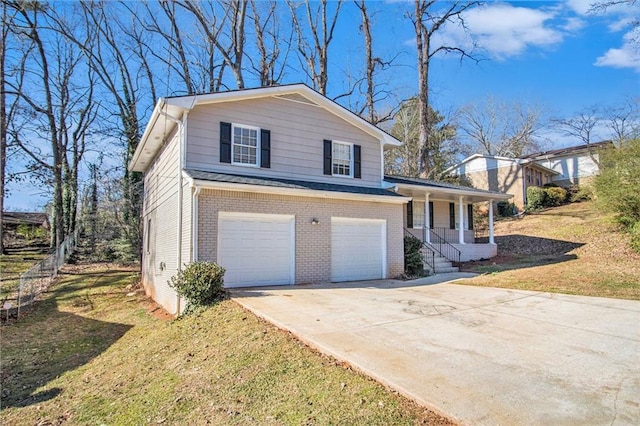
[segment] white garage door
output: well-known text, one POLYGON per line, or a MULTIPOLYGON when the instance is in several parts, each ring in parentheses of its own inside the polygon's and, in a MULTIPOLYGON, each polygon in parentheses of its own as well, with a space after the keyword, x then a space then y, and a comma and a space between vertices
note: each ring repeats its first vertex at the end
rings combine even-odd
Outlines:
POLYGON ((344 218, 333 217, 332 222, 332 282, 374 279, 384 278, 386 274, 386 220, 380 220, 344 218))
POLYGON ((219 212, 218 247, 218 263, 226 269, 224 280, 226 287, 238 287, 293 284, 295 279, 294 267, 295 263, 295 218, 291 215, 275 215, 219 212))

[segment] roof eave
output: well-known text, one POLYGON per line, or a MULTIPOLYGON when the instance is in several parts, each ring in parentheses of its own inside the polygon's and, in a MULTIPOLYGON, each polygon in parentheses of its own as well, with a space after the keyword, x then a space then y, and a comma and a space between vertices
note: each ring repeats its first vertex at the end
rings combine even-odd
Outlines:
POLYGON ((460 196, 471 196, 481 198, 485 198, 488 200, 506 200, 512 198, 513 195, 504 193, 469 190, 451 188, 414 184, 396 183, 395 185, 400 189, 407 189, 416 190, 434 193, 447 194, 452 194, 460 196))
POLYGON ((249 184, 212 181, 192 178, 190 181, 191 186, 198 187, 205 189, 214 189, 228 191, 234 191, 280 195, 298 196, 318 198, 369 201, 397 204, 406 204, 412 197, 400 196, 391 196, 368 194, 361 194, 345 192, 316 190, 308 189, 286 188, 249 184))

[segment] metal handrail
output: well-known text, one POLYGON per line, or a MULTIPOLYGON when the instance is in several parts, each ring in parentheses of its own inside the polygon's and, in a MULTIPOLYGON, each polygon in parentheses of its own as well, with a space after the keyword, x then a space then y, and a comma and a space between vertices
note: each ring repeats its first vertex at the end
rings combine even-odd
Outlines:
POLYGON ((443 257, 453 262, 460 263, 461 255, 461 251, 455 247, 450 243, 446 240, 445 236, 439 234, 438 231, 445 231, 442 233, 446 235, 446 231, 452 231, 446 228, 430 228, 430 245, 443 257))
POLYGON ((421 256, 423 260, 424 264, 431 268, 431 269, 435 274, 435 252, 433 248, 427 245, 419 238, 414 235, 405 228, 403 228, 405 237, 413 238, 421 243, 421 256))

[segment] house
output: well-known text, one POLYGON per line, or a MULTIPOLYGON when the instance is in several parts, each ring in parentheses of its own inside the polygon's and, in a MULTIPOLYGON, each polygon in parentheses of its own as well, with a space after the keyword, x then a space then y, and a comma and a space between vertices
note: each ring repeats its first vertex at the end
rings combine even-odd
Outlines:
POLYGON ((599 171, 599 151, 614 146, 611 141, 604 141, 596 143, 587 144, 532 154, 521 158, 536 161, 539 165, 543 166, 556 172, 551 181, 559 186, 568 187, 574 185, 587 184, 599 171))
POLYGON ((454 177, 458 177, 470 184, 475 188, 492 191, 502 192, 513 196, 513 202, 518 209, 523 210, 526 205, 526 191, 529 186, 542 186, 553 181, 554 176, 558 175, 557 171, 540 164, 533 159, 525 159, 475 154, 468 157, 461 162, 447 169, 444 173, 454 177))
POLYGON ((49 219, 47 213, 31 212, 2 212, 2 220, 3 226, 10 228, 16 228, 21 225, 27 226, 32 228, 36 228, 40 227, 45 229, 49 229, 49 219))
MULTIPOLYGON (((383 152, 401 142, 303 84, 290 85, 159 99, 129 166, 130 170, 144 173, 142 281, 147 293, 170 312, 177 313, 184 308, 183 302, 168 285, 168 280, 184 265, 196 260, 216 262, 226 269, 225 287, 277 285, 390 278, 402 275, 404 267, 404 226, 417 233, 421 219, 433 228, 448 224, 461 229, 456 242, 461 246, 474 246, 467 232, 470 203, 499 199, 507 199, 507 195, 458 187, 435 186, 427 181, 385 178, 383 172, 383 152), (456 220, 446 223, 450 209, 453 202, 456 220)), ((436 237, 427 232, 423 240, 436 237)))

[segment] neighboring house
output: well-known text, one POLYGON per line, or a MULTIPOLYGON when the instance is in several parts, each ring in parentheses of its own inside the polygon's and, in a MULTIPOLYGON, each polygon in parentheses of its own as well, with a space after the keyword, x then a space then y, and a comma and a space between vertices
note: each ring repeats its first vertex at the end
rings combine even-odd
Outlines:
POLYGON ((599 151, 614 146, 611 141, 604 141, 596 143, 588 144, 532 154, 522 158, 524 159, 533 160, 546 168, 554 170, 557 174, 553 176, 552 182, 560 186, 566 187, 588 183, 599 171, 599 151))
POLYGON ((512 202, 522 211, 526 205, 526 191, 529 186, 542 186, 552 181, 557 172, 538 163, 532 159, 523 159, 475 154, 447 169, 445 173, 455 177, 459 177, 470 184, 475 188, 506 193, 513 196, 512 202))
MULTIPOLYGON (((465 247, 475 246, 465 230, 470 222, 468 206, 475 202, 506 199, 507 195, 436 184, 426 181, 383 177, 383 151, 401 144, 398 140, 306 86, 291 85, 159 99, 129 166, 130 170, 144 173, 144 184, 142 281, 147 293, 171 313, 180 312, 185 306, 167 282, 182 266, 196 260, 217 262, 226 269, 225 282, 226 287, 293 284, 390 278, 402 275, 404 268, 403 225, 418 229, 420 216, 424 222, 432 211, 431 228, 450 225, 460 229, 456 242, 465 247), (450 203, 454 203, 454 220, 449 223, 450 203)), ((487 257, 495 253, 495 244, 483 244, 485 250, 474 256, 487 257)))
POLYGON ((49 221, 47 213, 25 212, 2 212, 3 226, 10 228, 16 228, 21 225, 25 225, 31 227, 41 227, 45 229, 49 229, 49 221))

